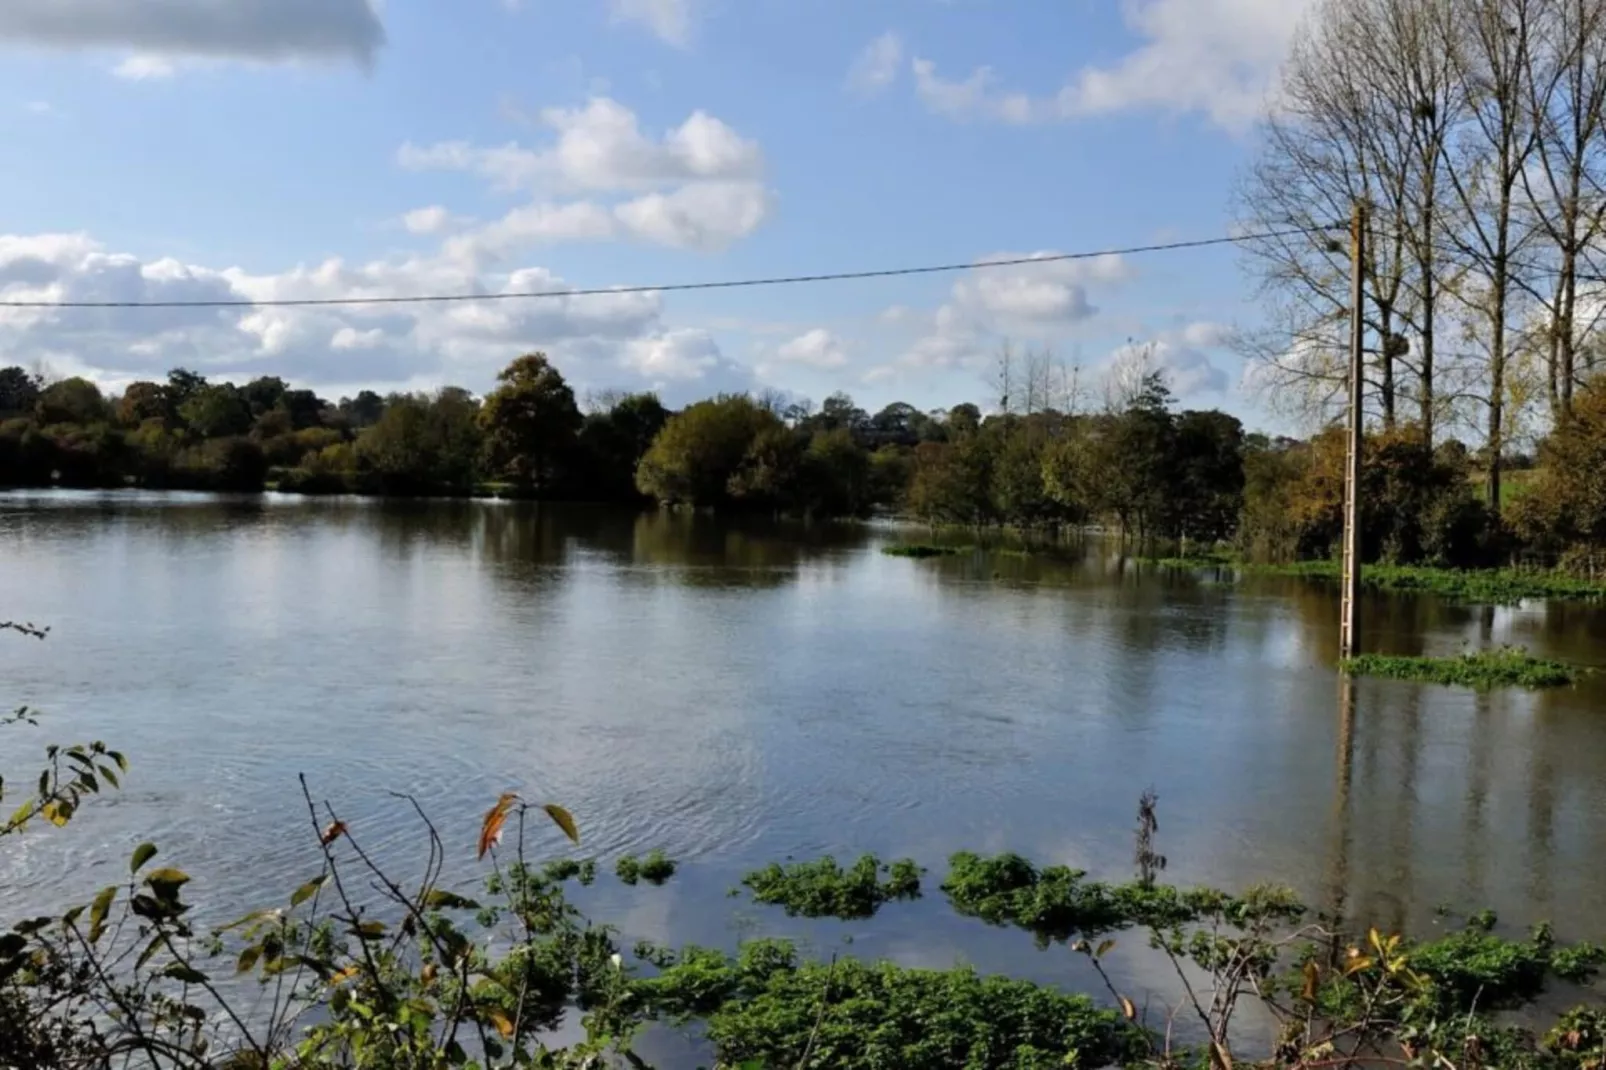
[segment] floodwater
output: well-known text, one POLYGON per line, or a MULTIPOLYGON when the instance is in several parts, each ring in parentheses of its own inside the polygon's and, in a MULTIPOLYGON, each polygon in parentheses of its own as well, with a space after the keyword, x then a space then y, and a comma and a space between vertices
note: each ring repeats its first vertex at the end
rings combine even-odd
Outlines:
MULTIPOLYGON (((1081 984, 1074 956, 948 913, 939 894, 858 925, 797 922, 724 895, 749 868, 788 857, 911 856, 932 870, 932 893, 953 850, 1012 851, 1116 880, 1131 876, 1136 798, 1157 790, 1166 879, 1185 884, 1289 883, 1314 902, 1387 927, 1430 931, 1439 905, 1465 912, 1491 907, 1512 925, 1550 919, 1565 938, 1606 938, 1606 891, 1594 869, 1606 843, 1606 686, 1494 695, 1392 682, 1357 681, 1346 705, 1336 673, 1336 589, 1289 579, 1227 584, 1144 569, 1093 543, 1079 560, 985 554, 916 562, 878 553, 898 532, 877 525, 799 526, 567 506, 138 494, 0 494, 0 617, 50 625, 45 643, 0 635, 0 708, 37 707, 42 725, 0 728, 0 771, 26 783, 48 741, 102 738, 131 757, 124 790, 96 800, 68 829, 33 832, 0 848, 0 918, 87 897, 123 873, 132 847, 147 839, 195 878, 188 896, 222 915, 280 902, 319 867, 298 773, 386 863, 412 874, 427 852, 416 818, 391 792, 412 793, 442 829, 461 879, 472 879, 478 818, 502 790, 566 805, 580 822, 585 856, 665 849, 683 868, 666 888, 624 889, 605 877, 585 903, 631 938, 728 944, 755 933, 799 935, 827 954, 851 932, 854 954, 1081 984)), ((1364 606, 1368 649, 1429 654, 1507 642, 1585 665, 1606 663, 1606 610, 1572 605, 1457 607, 1426 597, 1374 597, 1364 606)), ((1133 957, 1123 983, 1163 982, 1133 957)))

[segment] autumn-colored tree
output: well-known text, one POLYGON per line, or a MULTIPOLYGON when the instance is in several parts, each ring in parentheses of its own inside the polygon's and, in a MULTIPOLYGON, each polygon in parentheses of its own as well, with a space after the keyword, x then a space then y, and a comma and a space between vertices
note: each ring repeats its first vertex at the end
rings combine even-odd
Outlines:
POLYGON ((137 381, 127 387, 118 403, 117 413, 119 421, 128 427, 138 427, 148 420, 167 421, 171 413, 170 402, 166 388, 163 384, 147 381, 137 381))
POLYGON ((1532 547, 1551 554, 1598 554, 1606 545, 1606 383, 1595 382, 1574 395, 1571 417, 1561 423, 1540 447, 1538 472, 1534 481, 1514 503, 1512 520, 1514 528, 1532 547))
POLYGON ((492 468, 526 489, 540 491, 550 486, 557 464, 571 448, 583 422, 571 389, 543 353, 536 352, 519 357, 498 374, 499 387, 488 395, 479 415, 485 437, 487 456, 492 468))

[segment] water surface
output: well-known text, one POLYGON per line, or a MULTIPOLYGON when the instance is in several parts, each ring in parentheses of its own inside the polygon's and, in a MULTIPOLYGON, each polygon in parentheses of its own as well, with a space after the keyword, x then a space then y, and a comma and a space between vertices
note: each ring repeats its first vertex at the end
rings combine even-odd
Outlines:
MULTIPOLYGON (((1049 981, 1082 982, 1071 956, 948 914, 938 895, 860 927, 796 923, 723 897, 746 869, 789 856, 911 855, 939 875, 952 850, 1009 850, 1121 880, 1130 874, 1135 800, 1149 786, 1160 794, 1160 847, 1179 883, 1279 881, 1384 926, 1432 927, 1435 907, 1494 908, 1513 924, 1551 918, 1566 937, 1606 937, 1606 897, 1593 869, 1606 834, 1606 688, 1490 695, 1394 682, 1358 681, 1346 707, 1335 672, 1337 592, 1301 581, 1259 580, 1236 586, 1148 571, 1097 546, 1073 560, 985 555, 915 562, 877 552, 896 533, 871 526, 804 526, 574 507, 186 495, 0 494, 0 615, 52 626, 46 643, 0 637, 0 706, 37 706, 43 725, 3 730, 0 770, 22 777, 48 740, 103 738, 132 758, 125 791, 100 800, 66 831, 28 836, 0 852, 0 905, 10 917, 114 881, 134 845, 148 838, 195 876, 194 896, 223 913, 279 901, 319 867, 296 777, 302 773, 380 855, 406 873, 424 857, 417 827, 390 791, 413 793, 441 825, 468 876, 478 817, 503 789, 566 804, 582 823, 585 855, 664 849, 684 865, 666 889, 600 888, 589 901, 632 938, 726 943, 753 932, 800 934, 827 950, 851 930, 856 953, 944 967, 958 960, 1049 981)), ((1563 604, 1490 609, 1394 595, 1366 603, 1367 647, 1409 654, 1512 641, 1584 665, 1605 661, 1606 612, 1563 604)), ((1147 983, 1135 959, 1124 983, 1147 983)))

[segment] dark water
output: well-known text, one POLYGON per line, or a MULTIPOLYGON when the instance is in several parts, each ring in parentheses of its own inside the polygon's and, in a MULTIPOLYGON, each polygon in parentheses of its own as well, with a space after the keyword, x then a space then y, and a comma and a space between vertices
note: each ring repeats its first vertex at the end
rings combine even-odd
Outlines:
MULTIPOLYGON (((663 890, 598 889, 590 901, 631 938, 730 943, 745 933, 799 933, 827 952, 852 931, 855 953, 1080 983, 1071 956, 948 914, 938 895, 860 927, 797 924, 723 896, 747 868, 789 856, 911 855, 939 875, 950 851, 1007 849, 1121 880, 1130 874, 1135 799, 1155 787, 1170 880, 1239 886, 1270 879, 1389 927, 1429 928, 1436 906, 1495 909, 1514 924, 1551 918, 1566 937, 1606 937, 1606 893, 1595 874, 1606 833, 1606 688, 1493 695, 1363 680, 1346 712, 1335 671, 1336 593, 1288 580, 1229 586, 1145 571, 1095 549, 1079 562, 987 556, 912 562, 876 552, 894 533, 873 527, 790 527, 569 507, 115 495, 0 495, 0 616, 50 624, 46 643, 0 637, 0 708, 27 702, 47 715, 42 727, 2 730, 0 772, 25 775, 48 740, 102 737, 132 757, 125 791, 100 801, 70 828, 8 844, 0 858, 0 906, 7 917, 113 881, 136 843, 149 838, 196 877, 193 896, 226 911, 278 902, 319 868, 296 778, 302 772, 379 854, 406 872, 424 857, 418 827, 388 791, 413 792, 437 820, 469 873, 478 817, 503 789, 565 803, 581 822, 587 855, 665 848, 684 873, 663 890)), ((1509 641, 1585 665, 1606 663, 1606 613, 1560 604, 1492 610, 1395 597, 1368 602, 1369 647, 1410 654, 1509 641)), ((1146 983, 1135 960, 1125 981, 1146 983)))

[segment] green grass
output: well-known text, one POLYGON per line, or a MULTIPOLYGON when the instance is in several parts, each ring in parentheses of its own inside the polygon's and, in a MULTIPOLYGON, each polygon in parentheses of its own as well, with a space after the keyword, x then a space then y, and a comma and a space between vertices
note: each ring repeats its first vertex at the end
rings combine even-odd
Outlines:
POLYGON ((1368 654, 1345 660, 1340 667, 1352 676, 1366 676, 1472 688, 1481 692, 1502 688, 1524 688, 1532 690, 1570 686, 1577 681, 1581 671, 1563 663, 1536 658, 1521 649, 1506 648, 1444 657, 1415 657, 1368 654))
MULTIPOLYGON (((1507 569, 1469 570, 1435 568, 1419 566, 1369 565, 1362 568, 1362 585, 1369 589, 1393 592, 1416 592, 1431 593, 1457 601, 1488 604, 1512 604, 1530 599, 1593 601, 1606 599, 1606 583, 1581 579, 1561 573, 1507 569)), ((1313 561, 1279 565, 1239 565, 1245 573, 1252 575, 1287 576, 1337 581, 1342 569, 1337 561, 1313 561)))
POLYGON ((973 548, 969 546, 957 546, 926 544, 895 543, 882 547, 881 553, 891 556, 919 559, 953 556, 971 552, 973 548))

